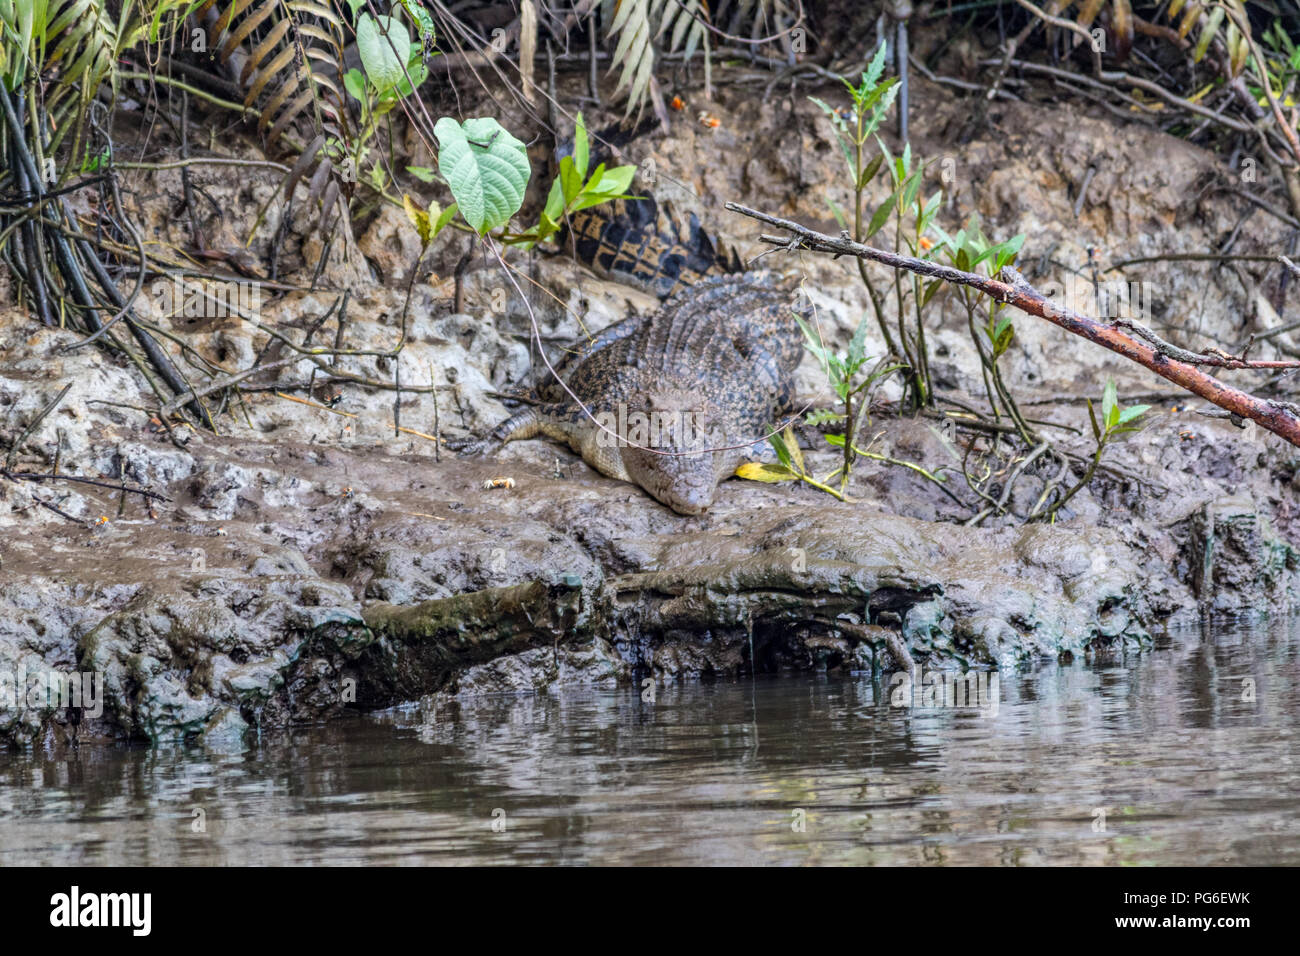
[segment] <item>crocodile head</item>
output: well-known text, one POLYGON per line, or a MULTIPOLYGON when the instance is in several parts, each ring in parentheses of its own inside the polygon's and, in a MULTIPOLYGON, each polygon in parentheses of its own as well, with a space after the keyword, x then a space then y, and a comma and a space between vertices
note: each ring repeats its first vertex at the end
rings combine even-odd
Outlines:
POLYGON ((695 515, 705 511, 712 503, 717 483, 715 453, 707 449, 721 445, 721 430, 713 417, 709 403, 702 402, 698 394, 671 388, 651 390, 627 412, 628 428, 620 452, 629 478, 658 500, 680 514, 695 515))

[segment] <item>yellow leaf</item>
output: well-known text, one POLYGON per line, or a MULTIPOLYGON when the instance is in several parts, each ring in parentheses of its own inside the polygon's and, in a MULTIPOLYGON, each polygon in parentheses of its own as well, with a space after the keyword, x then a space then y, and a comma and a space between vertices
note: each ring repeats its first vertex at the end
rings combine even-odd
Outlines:
POLYGON ((737 476, 745 479, 771 483, 797 479, 797 475, 785 466, 778 464, 749 462, 741 465, 735 472, 737 476))
POLYGON ((429 213, 418 208, 409 195, 403 194, 403 207, 409 219, 417 230, 422 246, 427 246, 433 237, 433 229, 429 213))

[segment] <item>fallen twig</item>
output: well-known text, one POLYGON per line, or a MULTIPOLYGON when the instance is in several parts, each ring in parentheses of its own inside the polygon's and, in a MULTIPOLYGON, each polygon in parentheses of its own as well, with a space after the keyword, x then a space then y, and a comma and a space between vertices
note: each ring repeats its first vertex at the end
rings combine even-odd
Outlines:
POLYGON ((10 448, 6 456, 4 470, 7 474, 12 470, 19 450, 40 423, 62 400, 74 383, 68 382, 55 398, 45 406, 37 416, 29 423, 10 448))

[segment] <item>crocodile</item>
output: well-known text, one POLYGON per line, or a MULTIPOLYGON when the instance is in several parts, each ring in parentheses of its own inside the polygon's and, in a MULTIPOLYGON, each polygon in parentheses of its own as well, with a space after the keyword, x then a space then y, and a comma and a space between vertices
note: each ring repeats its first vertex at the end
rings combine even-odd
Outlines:
POLYGON ((717 485, 763 444, 765 428, 792 405, 795 371, 803 355, 802 333, 792 317, 798 298, 762 272, 710 276, 674 294, 653 313, 634 315, 571 347, 534 395, 536 401, 495 428, 478 449, 542 435, 565 442, 603 475, 636 484, 679 514, 696 515, 711 506, 717 485))

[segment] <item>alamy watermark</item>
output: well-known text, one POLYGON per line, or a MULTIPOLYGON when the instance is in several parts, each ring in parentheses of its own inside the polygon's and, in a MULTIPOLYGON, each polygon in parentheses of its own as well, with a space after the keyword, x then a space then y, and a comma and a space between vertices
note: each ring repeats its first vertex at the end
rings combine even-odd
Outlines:
POLYGON ((0 710, 17 711, 21 703, 31 710, 75 710, 79 716, 93 719, 102 716, 104 683, 103 675, 97 672, 66 672, 49 669, 27 670, 25 666, 16 671, 0 669, 0 710))
POLYGON ((1046 298, 1056 305, 1090 317, 1102 319, 1152 320, 1153 287, 1148 282, 1115 280, 1094 282, 1081 276, 1068 275, 1063 283, 1052 281, 1044 284, 1040 290, 1046 298))
POLYGON ((623 447, 631 445, 650 448, 687 449, 702 445, 706 432, 703 412, 691 410, 653 410, 648 413, 639 409, 629 411, 625 403, 619 403, 616 410, 599 412, 594 417, 600 428, 597 435, 597 442, 600 447, 623 447))
POLYGON ((1001 697, 998 672, 970 671, 963 674, 938 671, 923 671, 918 668, 915 672, 901 671, 892 675, 890 682, 890 704, 895 707, 949 709, 976 709, 982 717, 997 717, 1001 697))
POLYGON ((199 283, 183 281, 178 275, 168 279, 157 279, 150 287, 150 293, 162 314, 170 317, 198 319, 212 319, 239 316, 259 318, 262 295, 261 282, 234 280, 199 283))

